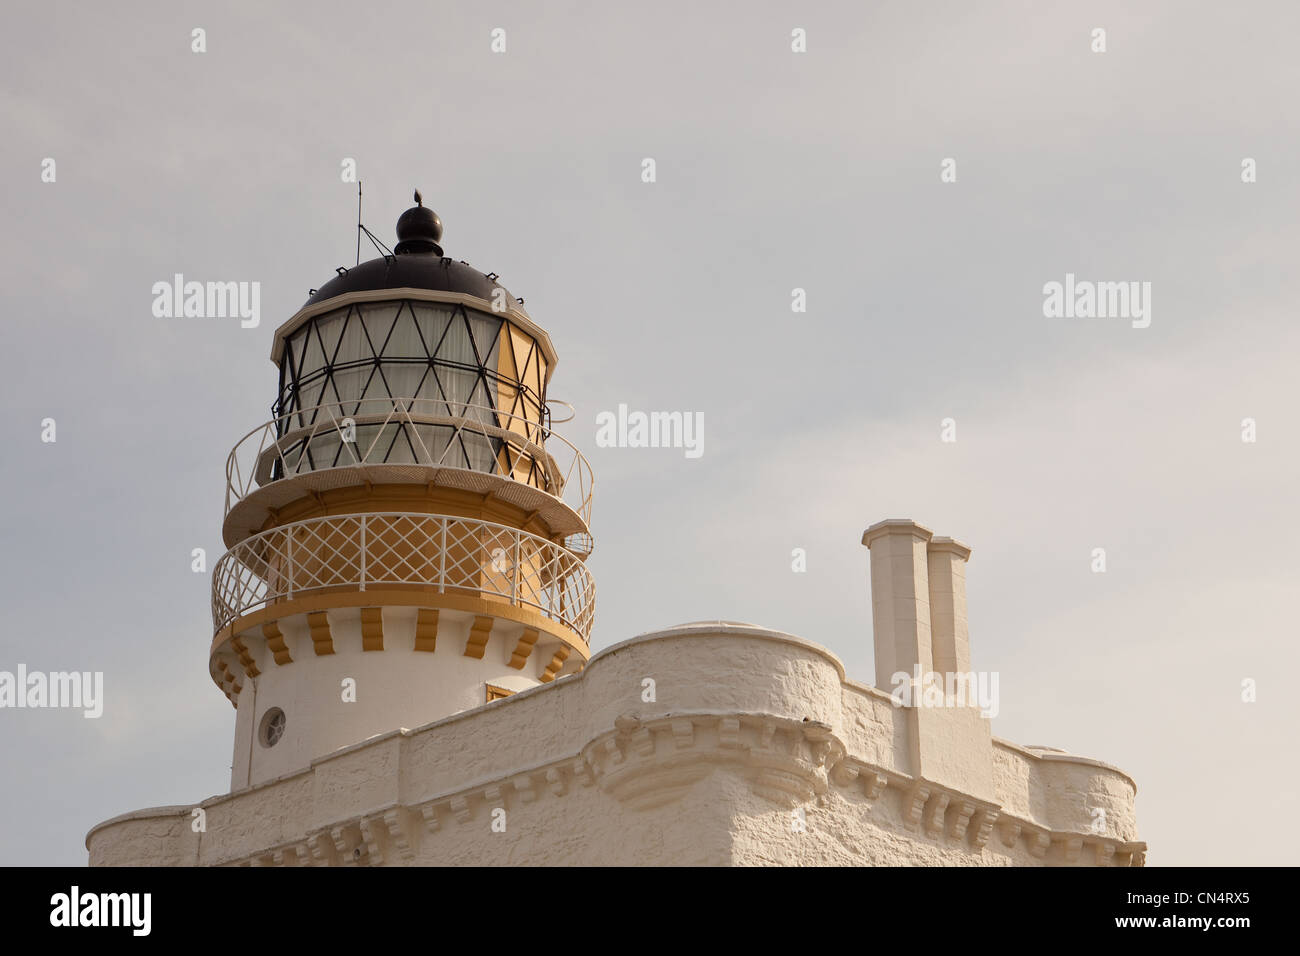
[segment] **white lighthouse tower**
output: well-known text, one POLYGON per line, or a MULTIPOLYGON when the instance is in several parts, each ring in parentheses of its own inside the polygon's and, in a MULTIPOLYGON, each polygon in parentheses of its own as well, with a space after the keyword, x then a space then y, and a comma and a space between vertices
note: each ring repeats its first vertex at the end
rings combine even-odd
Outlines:
POLYGON ((442 223, 416 194, 417 205, 400 216, 394 252, 340 271, 275 332, 271 357, 280 372, 273 419, 242 437, 229 457, 223 535, 228 549, 213 572, 210 675, 237 709, 231 788, 237 791, 305 768, 319 757, 401 727, 413 728, 575 671, 587 661, 595 590, 584 560, 590 553, 591 471, 581 453, 551 430, 546 388, 557 361, 549 336, 491 275, 442 254, 442 223))

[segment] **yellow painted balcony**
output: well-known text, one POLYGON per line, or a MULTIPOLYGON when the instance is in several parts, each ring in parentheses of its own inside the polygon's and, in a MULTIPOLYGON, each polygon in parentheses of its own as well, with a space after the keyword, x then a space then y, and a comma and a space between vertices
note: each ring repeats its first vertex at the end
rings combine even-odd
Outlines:
POLYGON ((581 557, 568 548, 516 528, 474 519, 437 515, 405 513, 366 513, 315 518, 277 527, 244 539, 223 555, 214 568, 212 584, 213 629, 216 635, 253 612, 311 594, 408 591, 423 592, 430 607, 439 607, 438 595, 464 595, 533 611, 570 631, 588 645, 594 614, 594 582, 581 557))

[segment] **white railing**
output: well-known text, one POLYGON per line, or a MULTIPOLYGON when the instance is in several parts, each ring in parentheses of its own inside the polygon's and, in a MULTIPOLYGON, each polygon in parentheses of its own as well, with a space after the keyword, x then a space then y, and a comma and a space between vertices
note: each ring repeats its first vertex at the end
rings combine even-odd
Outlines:
POLYGON ((271 529, 242 541, 219 560, 213 570, 212 603, 214 634, 247 613, 310 592, 416 587, 444 593, 470 592, 507 599, 512 606, 532 608, 588 640, 594 616, 594 581, 581 559, 562 546, 516 528, 474 519, 412 513, 377 513, 314 518, 271 529))
POLYGON ((330 469, 383 464, 402 464, 481 471, 526 484, 563 501, 589 525, 594 477, 588 461, 570 442, 538 421, 484 406, 464 404, 442 399, 383 398, 321 405, 288 413, 251 431, 237 443, 227 459, 225 513, 258 489, 278 480, 330 469))

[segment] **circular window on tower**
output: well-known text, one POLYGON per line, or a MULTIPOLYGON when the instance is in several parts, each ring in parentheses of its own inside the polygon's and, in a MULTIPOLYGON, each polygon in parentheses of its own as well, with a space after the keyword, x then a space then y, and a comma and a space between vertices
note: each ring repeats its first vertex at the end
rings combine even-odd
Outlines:
POLYGON ((284 711, 279 708, 271 708, 264 715, 261 721, 258 735, 262 746, 269 748, 277 744, 283 735, 286 723, 286 717, 284 711))

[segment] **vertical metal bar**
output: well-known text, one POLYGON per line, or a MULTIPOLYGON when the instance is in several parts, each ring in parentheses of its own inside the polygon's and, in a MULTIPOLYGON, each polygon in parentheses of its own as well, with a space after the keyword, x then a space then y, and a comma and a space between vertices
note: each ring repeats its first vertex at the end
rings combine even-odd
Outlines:
POLYGON ((294 576, 292 547, 293 537, 293 533, 291 529, 287 529, 285 533, 287 537, 286 559, 287 581, 287 598, 293 599, 293 582, 294 576))
POLYGON ((440 519, 441 529, 441 541, 439 567, 439 593, 444 593, 446 584, 447 532, 447 525, 448 519, 444 517, 440 519))
POLYGON ((514 534, 514 549, 512 575, 511 600, 512 605, 519 606, 518 594, 520 559, 520 547, 521 533, 517 531, 514 534))
POLYGON ((568 574, 561 562, 557 574, 557 579, 556 608, 559 620, 567 623, 567 595, 568 574))
POLYGON ((366 590, 367 558, 367 539, 366 535, 367 519, 368 515, 361 515, 360 532, 360 547, 361 551, 360 586, 359 590, 363 592, 366 590))

